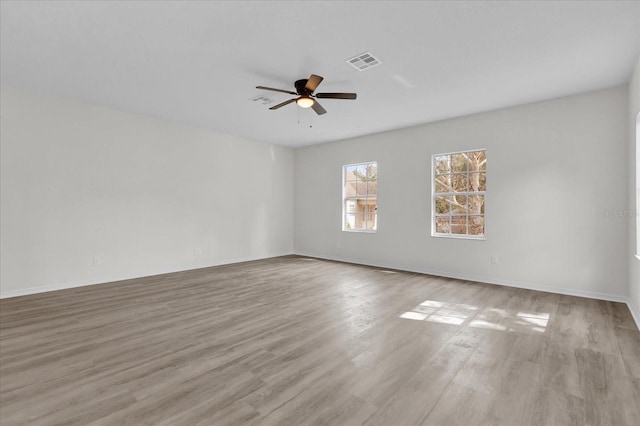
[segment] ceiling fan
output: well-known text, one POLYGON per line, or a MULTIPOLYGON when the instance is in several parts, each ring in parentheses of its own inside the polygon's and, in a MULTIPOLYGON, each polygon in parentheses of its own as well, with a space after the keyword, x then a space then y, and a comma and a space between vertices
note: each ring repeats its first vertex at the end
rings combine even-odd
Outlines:
POLYGON ((269 108, 271 110, 275 110, 295 101, 301 108, 312 108, 319 116, 328 112, 317 102, 316 98, 343 99, 356 99, 357 93, 313 93, 322 81, 323 77, 313 74, 307 79, 297 80, 294 84, 296 91, 292 91, 268 87, 262 86, 256 86, 257 89, 269 90, 298 96, 297 98, 293 98, 269 108))

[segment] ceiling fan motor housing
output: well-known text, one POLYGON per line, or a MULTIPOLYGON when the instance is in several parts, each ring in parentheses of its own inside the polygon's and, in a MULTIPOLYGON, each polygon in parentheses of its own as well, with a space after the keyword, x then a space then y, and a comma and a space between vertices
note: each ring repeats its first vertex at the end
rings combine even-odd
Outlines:
POLYGON ((302 80, 298 80, 294 83, 297 93, 302 96, 308 96, 312 94, 312 91, 310 91, 305 87, 308 81, 308 79, 300 79, 302 80))

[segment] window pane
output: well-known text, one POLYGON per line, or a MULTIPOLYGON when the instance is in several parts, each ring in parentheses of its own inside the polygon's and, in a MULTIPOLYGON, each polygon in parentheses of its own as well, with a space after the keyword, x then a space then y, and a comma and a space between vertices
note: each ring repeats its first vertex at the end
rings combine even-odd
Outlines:
POLYGON ((436 203, 435 210, 436 214, 442 214, 449 213, 450 211, 450 201, 451 197, 449 196, 436 196, 436 203))
POLYGON ((345 225, 346 229, 358 230, 359 229, 364 229, 365 225, 365 215, 362 213, 358 213, 354 214, 351 214, 347 215, 347 220, 345 225))
POLYGON ((355 227, 356 221, 356 215, 354 214, 346 214, 345 217, 345 229, 356 229, 356 225, 355 227))
POLYGON ((475 192, 482 191, 486 191, 486 173, 482 172, 483 173, 469 173, 469 191, 475 192))
POLYGON ((469 216, 469 228, 468 230, 470 235, 484 235, 484 216, 469 216))
POLYGON ((374 223, 373 218, 372 218, 368 216, 366 218, 366 222, 365 224, 366 228, 364 229, 368 230, 372 230, 376 228, 374 228, 374 223))
POLYGON ((451 163, 452 163, 452 171, 459 172, 465 172, 468 170, 468 166, 467 155, 462 153, 458 154, 453 154, 451 163))
POLYGON ((357 200, 353 199, 350 199, 345 201, 345 213, 351 214, 353 213, 357 213, 357 200))
POLYGON ((369 230, 375 230, 376 228, 376 212, 377 208, 376 207, 375 200, 370 200, 370 202, 367 207, 366 222, 366 229, 369 230))
POLYGON ((347 197, 355 197, 356 195, 356 184, 355 180, 350 182, 346 182, 344 192, 344 196, 347 197))
POLYGON ((486 152, 484 151, 478 151, 475 153, 477 157, 477 166, 478 167, 473 170, 478 170, 485 171, 486 169, 486 152))
POLYGON ((465 174, 456 174, 452 175, 452 192, 466 192, 468 191, 467 186, 467 175, 465 174))
POLYGON ((444 156, 436 156, 435 159, 435 171, 437 174, 442 173, 448 173, 451 171, 450 164, 450 156, 446 155, 442 155, 444 156))
POLYGON ((466 214, 468 210, 467 203, 467 196, 463 195, 453 195, 451 201, 451 209, 454 214, 466 214))
POLYGON ((366 171, 367 167, 365 164, 361 164, 356 166, 356 175, 358 180, 364 180, 366 179, 367 169, 366 171))
POLYGON ((345 171, 345 180, 348 181, 355 181, 356 179, 355 170, 356 172, 356 166, 354 165, 350 166, 346 166, 345 171))
POLYGON ((467 234, 467 222, 466 224, 467 217, 465 216, 453 216, 451 219, 451 233, 454 234, 467 234))
POLYGON ((436 226, 436 232, 439 233, 450 233, 449 216, 436 216, 435 220, 436 226))
POLYGON ((472 195, 468 197, 469 199, 469 214, 484 214, 484 195, 472 195))
POLYGON ((370 164, 367 166, 367 170, 366 177, 368 181, 372 182, 377 180, 377 163, 372 163, 374 164, 370 164))
POLYGON ((438 176, 435 177, 435 193, 451 192, 451 175, 447 174, 446 175, 442 175, 438 176))
POLYGON ((373 209, 371 211, 371 216, 373 220, 373 224, 371 228, 372 229, 378 229, 378 204, 376 200, 376 204, 373 205, 373 209))
POLYGON ((365 197, 365 199, 360 198, 362 199, 358 199, 357 208, 357 212, 362 214, 366 213, 367 209, 367 205, 368 201, 365 197))
POLYGON ((367 182, 367 187, 368 195, 370 196, 374 195, 373 196, 377 195, 377 180, 375 181, 371 181, 367 182))
POLYGON ((368 182, 362 181, 361 182, 360 180, 356 182, 357 186, 357 194, 358 196, 362 196, 362 195, 366 196, 368 193, 367 188, 368 190, 368 182))

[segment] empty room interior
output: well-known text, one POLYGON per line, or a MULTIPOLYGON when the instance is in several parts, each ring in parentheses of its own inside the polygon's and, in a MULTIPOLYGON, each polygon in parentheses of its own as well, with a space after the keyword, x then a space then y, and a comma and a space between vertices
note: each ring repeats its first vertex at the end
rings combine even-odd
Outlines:
POLYGON ((640 425, 640 1, 25 1, 1 0, 0 5, 1 280, 0 285, 0 423, 4 425, 640 425))

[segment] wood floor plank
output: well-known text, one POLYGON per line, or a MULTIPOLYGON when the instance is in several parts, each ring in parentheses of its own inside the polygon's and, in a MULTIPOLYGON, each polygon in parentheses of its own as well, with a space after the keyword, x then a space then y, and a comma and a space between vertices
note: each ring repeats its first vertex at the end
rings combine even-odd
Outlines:
POLYGON ((542 387, 540 371, 542 366, 534 362, 517 360, 510 357, 501 365, 499 376, 501 380, 494 403, 486 417, 481 423, 487 425, 497 424, 522 425, 531 425, 538 422, 537 415, 541 403, 542 387), (529 395, 528 399, 522 398, 523 394, 529 395))
POLYGON ((640 334, 626 306, 622 304, 296 256, 282 257, 0 300, 0 425, 142 425, 488 425, 640 425, 640 334))
POLYGON ((553 389, 543 387, 536 405, 536 411, 531 425, 540 426, 556 425, 583 426, 586 424, 585 419, 585 403, 584 399, 553 389))
POLYGON ((438 351, 423 364, 417 372, 408 380, 374 413, 366 421, 365 425, 380 425, 397 424, 417 425, 421 424, 441 397, 444 391, 472 355, 478 342, 482 339, 487 332, 482 330, 467 329, 457 331, 448 341, 441 345, 437 345, 438 351))

